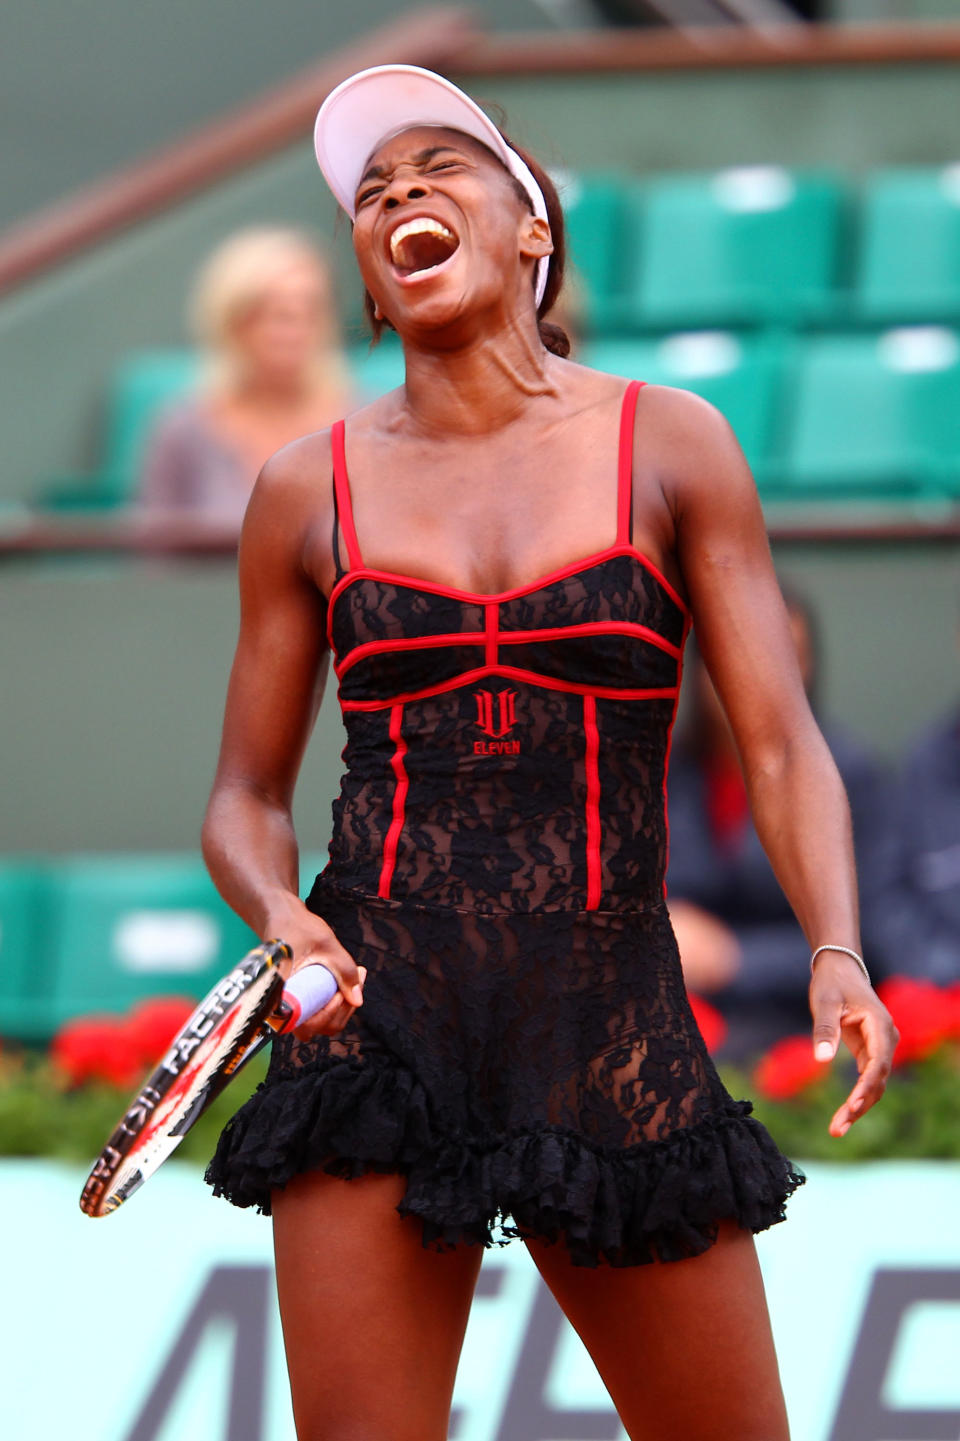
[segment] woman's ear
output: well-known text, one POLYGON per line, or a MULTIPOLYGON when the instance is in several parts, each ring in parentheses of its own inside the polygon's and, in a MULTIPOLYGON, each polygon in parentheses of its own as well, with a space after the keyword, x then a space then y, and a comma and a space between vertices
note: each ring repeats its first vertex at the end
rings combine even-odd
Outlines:
POLYGON ((552 254, 554 247, 548 221, 528 213, 521 226, 521 254, 527 257, 539 259, 552 254))
POLYGON ((381 322, 385 319, 384 315, 378 304, 374 301, 373 313, 376 321, 381 322))

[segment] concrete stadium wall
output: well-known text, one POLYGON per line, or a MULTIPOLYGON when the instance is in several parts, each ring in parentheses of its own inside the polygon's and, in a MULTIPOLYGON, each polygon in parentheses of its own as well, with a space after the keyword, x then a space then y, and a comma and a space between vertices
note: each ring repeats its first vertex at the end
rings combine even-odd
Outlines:
MULTIPOLYGON (((236 4, 236 0, 168 0, 161 5, 130 5, 127 0, 43 0, 3 0, 3 43, 0 47, 0 89, 4 110, 4 181, 0 194, 0 227, 159 146, 175 141, 186 131, 284 81, 296 71, 415 8, 415 0, 397 5, 389 0, 354 0, 348 5, 312 0, 273 0, 269 6, 236 4)), ((479 23, 497 31, 555 29, 557 24, 535 0, 474 0, 472 8, 479 23)))
MULTIPOLYGON (((348 5, 301 0, 276 0, 269 6, 239 5, 233 0, 166 0, 163 5, 131 5, 124 0, 43 0, 4 0, 3 44, 0 48, 0 93, 4 101, 4 175, 0 198, 0 227, 160 145, 283 80, 300 67, 387 22, 412 6, 384 0, 354 0, 348 5)), ((481 24, 495 32, 571 29, 604 23, 589 0, 474 0, 470 7, 481 24)), ((825 13, 857 21, 956 17, 955 0, 830 0, 825 13)))
POLYGON ((831 0, 829 7, 829 17, 843 24, 856 23, 872 23, 898 21, 904 22, 937 20, 942 21, 955 20, 957 16, 956 0, 831 0))
POLYGON ((693 169, 732 164, 775 163, 800 166, 827 166, 855 176, 874 166, 946 162, 960 159, 960 111, 956 103, 959 70, 955 64, 901 64, 884 66, 796 67, 586 75, 536 79, 471 76, 470 91, 482 101, 489 97, 505 109, 511 132, 549 164, 622 168, 637 173, 677 168, 693 169))
MULTIPOLYGON (((0 572, 0 669, 5 697, 0 710, 0 753, 4 778, 0 823, 0 851, 194 848, 213 772, 237 617, 234 569, 230 563, 103 562, 8 564, 0 572)), ((958 547, 811 547, 793 544, 776 548, 779 569, 814 600, 824 626, 824 709, 890 756, 960 694, 958 547)), ((338 787, 343 736, 333 687, 329 685, 297 792, 296 821, 302 849, 323 849, 329 837, 330 803, 338 787)))
MULTIPOLYGON (((470 81, 474 95, 502 106, 516 139, 529 143, 549 164, 581 168, 614 166, 638 173, 739 163, 780 162, 793 165, 834 167, 853 176, 874 165, 944 162, 960 158, 960 110, 956 105, 957 66, 931 64, 837 69, 789 69, 512 79, 478 77, 470 81)), ((276 219, 310 226, 332 246, 354 319, 358 294, 345 225, 338 231, 305 135, 303 145, 57 271, 0 302, 0 429, 5 441, 0 478, 0 507, 29 501, 52 475, 88 468, 96 461, 104 388, 117 361, 131 348, 183 341, 183 298, 196 267, 213 243, 239 225, 276 219)))

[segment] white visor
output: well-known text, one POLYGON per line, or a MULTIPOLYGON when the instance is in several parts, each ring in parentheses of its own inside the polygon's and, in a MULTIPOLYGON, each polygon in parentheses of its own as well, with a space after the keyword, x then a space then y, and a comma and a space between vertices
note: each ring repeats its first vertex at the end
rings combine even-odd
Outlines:
MULTIPOLYGON (((385 139, 416 126, 437 126, 466 133, 487 146, 522 185, 531 202, 535 216, 549 222, 544 197, 528 166, 507 144, 485 112, 455 85, 433 72, 410 64, 379 65, 356 73, 335 88, 321 106, 315 123, 314 140, 317 162, 333 194, 352 220, 355 216, 355 194, 369 157, 385 139)), ((535 302, 538 309, 545 290, 549 268, 549 256, 537 262, 535 302)))

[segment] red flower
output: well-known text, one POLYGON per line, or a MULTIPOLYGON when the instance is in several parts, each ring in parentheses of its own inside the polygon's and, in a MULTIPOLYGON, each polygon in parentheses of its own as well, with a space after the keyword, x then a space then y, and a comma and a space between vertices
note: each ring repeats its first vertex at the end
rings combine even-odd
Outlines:
POLYGON ((715 1007, 696 994, 688 993, 688 998, 694 1018, 708 1051, 712 1054, 719 1050, 726 1038, 728 1028, 726 1020, 715 1007))
POLYGON ((137 1052, 139 1060, 143 1067, 156 1065, 160 1061, 172 1040, 197 1006, 193 999, 182 997, 161 997, 143 1000, 130 1012, 125 1023, 126 1032, 137 1052))
POLYGON ((960 1034, 960 999, 955 988, 941 989, 930 981, 894 976, 880 983, 876 992, 891 1014, 900 1034, 900 1040, 894 1056, 894 1066, 906 1065, 929 1056, 945 1040, 960 1034))
POLYGON ((94 1081, 104 1082, 129 1090, 143 1075, 145 1070, 159 1062, 174 1036, 195 1008, 196 1001, 183 997, 161 997, 141 1001, 127 1016, 93 1015, 72 1018, 61 1027, 51 1044, 51 1056, 72 1086, 94 1081))
POLYGON ((124 1018, 110 1015, 92 1015, 72 1019, 61 1027, 52 1041, 51 1056, 71 1085, 78 1086, 93 1081, 101 1081, 126 1089, 132 1087, 141 1076, 143 1068, 137 1048, 127 1032, 124 1018))
POLYGON ((786 1100, 801 1094, 821 1079, 830 1063, 817 1061, 814 1056, 812 1038, 806 1034, 785 1038, 775 1043, 760 1060, 755 1068, 753 1078, 756 1089, 769 1100, 786 1100))

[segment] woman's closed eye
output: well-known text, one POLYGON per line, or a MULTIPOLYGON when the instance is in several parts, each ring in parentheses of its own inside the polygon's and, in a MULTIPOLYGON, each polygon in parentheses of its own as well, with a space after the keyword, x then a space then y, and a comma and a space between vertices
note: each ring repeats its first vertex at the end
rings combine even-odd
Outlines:
MULTIPOLYGON (((434 161, 425 166, 423 173, 429 174, 441 171, 464 169, 466 163, 459 159, 448 159, 434 161)), ((355 203, 357 210, 384 192, 385 186, 381 185, 368 186, 357 195, 355 203)))

